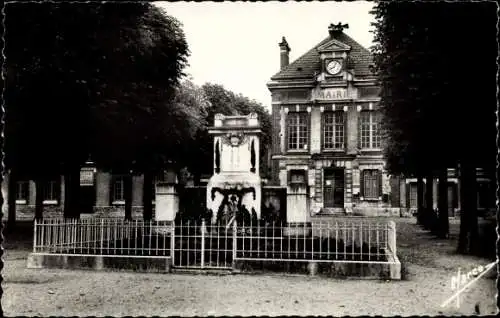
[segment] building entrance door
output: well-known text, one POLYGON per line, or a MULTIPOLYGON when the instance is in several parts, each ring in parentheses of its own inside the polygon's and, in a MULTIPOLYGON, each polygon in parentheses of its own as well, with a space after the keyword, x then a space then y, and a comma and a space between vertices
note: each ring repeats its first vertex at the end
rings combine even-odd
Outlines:
POLYGON ((344 168, 328 168, 324 170, 324 204, 325 208, 332 208, 343 207, 344 201, 344 168))
POLYGON ((79 204, 81 211, 81 213, 93 213, 93 209, 96 203, 96 191, 94 186, 80 186, 79 204))
POLYGON ((93 209, 96 203, 96 194, 94 168, 83 168, 80 172, 80 188, 79 201, 80 213, 93 213, 93 209))

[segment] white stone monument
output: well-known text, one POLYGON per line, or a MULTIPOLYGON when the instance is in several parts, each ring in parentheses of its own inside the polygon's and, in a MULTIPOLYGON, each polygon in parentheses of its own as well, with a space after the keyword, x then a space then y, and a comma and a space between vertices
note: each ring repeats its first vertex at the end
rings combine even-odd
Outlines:
POLYGON ((216 223, 218 219, 224 219, 222 215, 230 214, 228 221, 235 218, 235 213, 242 207, 246 208, 250 213, 254 212, 259 220, 261 213, 261 179, 259 173, 259 157, 260 153, 259 136, 261 132, 257 114, 252 113, 247 116, 225 116, 221 114, 215 114, 214 126, 209 129, 209 133, 214 136, 214 172, 207 185, 207 208, 212 211, 212 224, 216 223))

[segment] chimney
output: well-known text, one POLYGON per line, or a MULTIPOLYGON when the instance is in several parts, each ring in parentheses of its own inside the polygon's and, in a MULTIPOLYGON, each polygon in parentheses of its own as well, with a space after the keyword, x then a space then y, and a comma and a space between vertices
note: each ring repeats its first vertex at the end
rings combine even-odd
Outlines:
POLYGON ((348 24, 342 24, 340 21, 338 24, 334 25, 333 23, 329 25, 328 30, 331 37, 333 37, 338 34, 343 32, 343 29, 347 29, 349 27, 348 24))
POLYGON ((280 51, 280 68, 281 70, 285 68, 285 67, 289 65, 289 53, 291 49, 290 48, 285 38, 286 37, 282 37, 282 41, 283 42, 279 43, 280 51))

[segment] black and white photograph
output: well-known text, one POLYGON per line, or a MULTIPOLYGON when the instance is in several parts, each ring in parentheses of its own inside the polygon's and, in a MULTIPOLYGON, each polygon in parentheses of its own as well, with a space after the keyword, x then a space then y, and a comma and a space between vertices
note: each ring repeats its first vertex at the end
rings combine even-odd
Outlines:
POLYGON ((500 313, 498 179, 498 125, 499 5, 494 1, 196 1, 6 1, 2 5, 1 192, 1 316, 425 316, 496 315, 500 313))

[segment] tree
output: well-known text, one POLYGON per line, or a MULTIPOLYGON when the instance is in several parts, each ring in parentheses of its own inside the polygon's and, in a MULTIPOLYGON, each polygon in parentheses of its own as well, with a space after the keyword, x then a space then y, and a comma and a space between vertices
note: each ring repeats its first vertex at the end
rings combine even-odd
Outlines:
POLYGON ((268 111, 261 104, 254 100, 250 100, 250 99, 240 94, 235 96, 235 106, 240 114, 248 114, 253 112, 258 114, 258 116, 262 131, 260 138, 261 149, 260 154, 260 174, 265 177, 270 177, 270 168, 268 160, 268 153, 270 152, 271 140, 271 132, 272 126, 271 117, 268 111))
POLYGON ((433 171, 437 166, 436 154, 443 159, 443 163, 446 169, 450 153, 446 143, 442 143, 447 133, 435 134, 436 129, 443 129, 445 121, 435 106, 440 104, 435 97, 440 88, 440 74, 434 63, 438 64, 443 57, 433 47, 428 33, 435 32, 432 21, 423 20, 416 14, 405 17, 399 15, 406 10, 410 11, 414 9, 418 12, 419 5, 414 3, 402 9, 388 3, 379 3, 375 8, 374 13, 377 19, 374 52, 376 68, 382 89, 381 102, 384 120, 384 127, 388 136, 388 140, 385 152, 388 162, 388 170, 394 174, 402 173, 407 176, 416 176, 419 181, 418 186, 418 222, 428 228, 428 219, 432 212, 432 185, 433 171), (422 182, 423 177, 427 179, 427 209, 423 204, 424 200, 422 182), (427 115, 432 111, 434 118, 427 115), (435 147, 440 143, 442 147, 435 147))
MULTIPOLYGON (((99 112, 99 104, 94 109, 98 124, 95 128, 92 152, 96 162, 105 168, 127 174, 145 174, 144 186, 146 203, 144 214, 145 219, 150 219, 152 215, 150 201, 152 174, 170 163, 178 164, 186 158, 186 152, 200 124, 200 116, 193 107, 189 108, 174 102, 188 54, 188 47, 179 22, 156 7, 148 4, 148 11, 141 17, 140 24, 136 27, 121 29, 119 34, 113 34, 125 40, 126 45, 120 57, 121 67, 126 66, 126 72, 111 71, 110 76, 114 85, 104 83, 105 88, 101 94, 103 100, 107 102, 107 113, 99 112), (116 92, 117 86, 122 92, 116 92)), ((125 192, 125 208, 126 218, 131 218, 131 190, 125 192)), ((126 176, 126 184, 130 183, 130 176, 126 176)))
MULTIPOLYGON (((260 174, 267 175, 269 168, 267 162, 267 155, 270 146, 271 130, 271 117, 267 110, 259 103, 240 94, 236 94, 217 84, 206 83, 201 87, 210 105, 206 109, 206 122, 209 127, 213 126, 215 114, 220 113, 226 115, 245 115, 254 112, 258 114, 263 134, 261 135, 260 174)), ((197 139, 198 145, 196 155, 198 162, 206 162, 206 165, 198 165, 195 175, 199 176, 202 174, 212 174, 213 150, 213 140, 208 133, 208 129, 199 132, 197 139)))
MULTIPOLYGON (((42 189, 42 182, 50 177, 75 170, 87 158, 88 150, 86 146, 85 131, 88 124, 86 114, 87 92, 79 80, 84 77, 76 75, 81 67, 79 59, 74 59, 73 52, 66 42, 71 41, 75 42, 80 36, 69 38, 63 35, 73 27, 73 31, 78 27, 73 19, 76 14, 69 14, 68 6, 62 6, 66 9, 55 10, 54 4, 37 4, 18 3, 6 5, 6 33, 5 96, 6 123, 5 130, 5 164, 12 174, 21 174, 35 180, 38 190, 42 189)), ((35 216, 41 217, 42 208, 41 204, 37 204, 35 216)), ((42 191, 37 191, 37 203, 42 201, 42 191)), ((74 11, 85 6, 72 6, 74 11)), ((65 212, 67 217, 70 210, 66 205, 65 212)), ((14 209, 16 205, 11 205, 9 209, 14 209)), ((67 206, 73 202, 68 199, 67 206)))
MULTIPOLYGON (((9 169, 21 171, 36 182, 39 189, 42 182, 49 177, 62 174, 69 180, 67 193, 71 199, 66 201, 65 216, 77 216, 78 174, 82 165, 90 155, 100 168, 127 173, 138 173, 146 168, 162 165, 168 160, 180 160, 178 152, 172 150, 190 137, 190 128, 185 123, 186 117, 172 103, 176 88, 187 60, 188 48, 179 22, 149 3, 101 3, 78 5, 67 3, 15 3, 6 7, 6 41, 7 71, 5 100, 6 104, 6 165, 9 169)), ((126 216, 130 214, 130 196, 127 197, 126 216)), ((41 191, 37 191, 37 202, 41 203, 41 191)), ((37 204, 37 216, 41 216, 41 205, 37 204)))
POLYGON ((204 94, 203 90, 188 80, 184 80, 175 90, 174 98, 170 106, 169 122, 165 123, 166 133, 168 138, 177 142, 174 146, 173 144, 164 145, 164 150, 156 153, 165 153, 163 160, 159 160, 156 164, 149 165, 150 169, 143 168, 144 175, 143 200, 144 211, 146 220, 152 216, 152 210, 151 203, 153 195, 151 185, 153 181, 153 173, 157 173, 170 162, 170 167, 174 167, 178 174, 181 169, 186 167, 193 171, 200 166, 199 159, 195 153, 199 150, 195 147, 197 138, 202 132, 206 130, 206 110, 209 105, 208 100, 204 94), (171 152, 175 149, 175 153, 171 152))
MULTIPOLYGON (((494 142, 496 91, 493 81, 495 75, 496 39, 496 6, 492 3, 421 3, 409 2, 401 3, 379 2, 373 12, 376 18, 375 45, 373 49, 376 67, 382 87, 381 102, 383 106, 385 126, 388 138, 386 151, 389 169, 392 173, 416 174, 421 176, 428 174, 439 175, 442 182, 447 168, 460 165, 460 178, 462 193, 461 233, 458 247, 461 252, 473 252, 476 240, 477 226, 475 179, 475 167, 491 167, 496 149, 494 142), (481 58, 474 59, 474 64, 466 68, 456 67, 470 58, 470 50, 462 45, 466 39, 475 39, 478 33, 483 35, 483 40, 475 41, 474 54, 481 54, 481 58), (467 140, 486 140, 486 147, 478 142, 466 143, 467 140), (472 81, 467 79, 481 79, 472 81)), ((439 194, 440 237, 446 236, 448 229, 447 207, 444 201, 446 187, 440 181, 439 194)))

